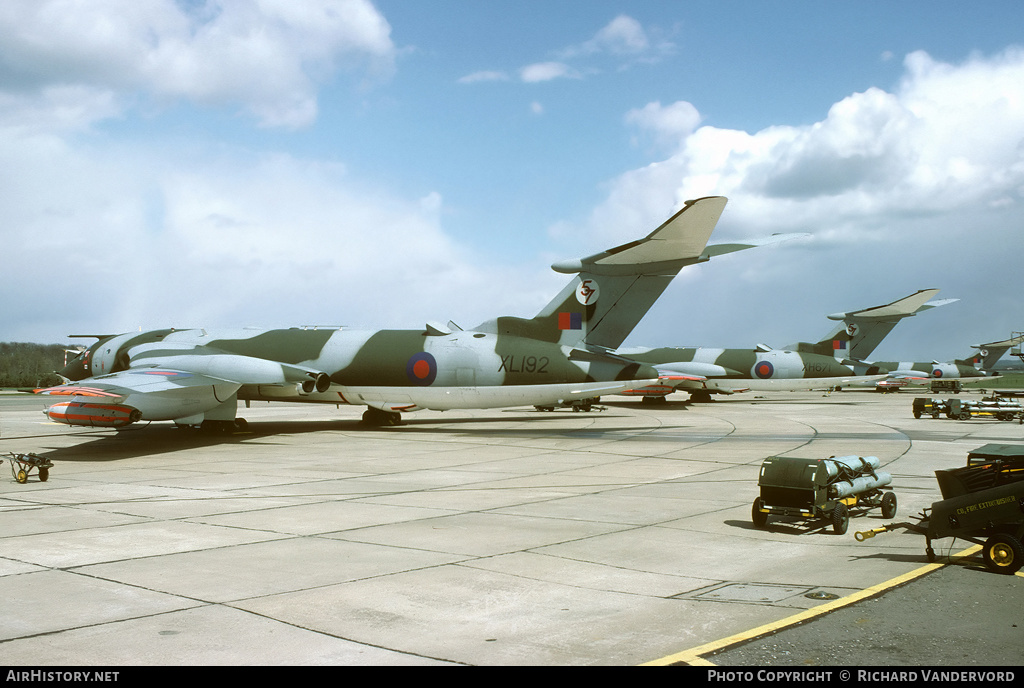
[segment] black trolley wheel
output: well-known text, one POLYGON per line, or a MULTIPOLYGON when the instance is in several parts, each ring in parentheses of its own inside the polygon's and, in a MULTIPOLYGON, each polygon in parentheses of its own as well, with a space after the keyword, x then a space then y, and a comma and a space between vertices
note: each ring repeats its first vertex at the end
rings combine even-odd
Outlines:
POLYGON ((983 556, 986 566, 993 572, 1004 574, 1013 574, 1019 570, 1024 562, 1024 547, 1016 537, 1008 533, 997 533, 989 538, 983 546, 983 556))
POLYGON ((41 482, 46 482, 48 479, 48 467, 40 467, 38 471, 39 478, 41 482))
POLYGON ((886 492, 883 496, 881 502, 881 513, 884 519, 891 519, 896 515, 897 509, 897 496, 892 492, 886 492))
POLYGON ((847 505, 840 503, 834 507, 831 516, 831 520, 833 531, 837 534, 842 535, 847 532, 849 523, 849 515, 847 505))
POLYGON ((763 499, 759 497, 753 501, 751 512, 751 516, 754 526, 758 528, 766 528, 769 514, 760 510, 764 504, 763 499))

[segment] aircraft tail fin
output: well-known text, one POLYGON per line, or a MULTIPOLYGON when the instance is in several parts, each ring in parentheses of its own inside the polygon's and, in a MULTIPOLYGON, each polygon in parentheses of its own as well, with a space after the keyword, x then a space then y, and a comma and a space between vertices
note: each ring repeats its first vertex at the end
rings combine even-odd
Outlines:
POLYGON ((1019 347, 1024 340, 1024 334, 1019 334, 1010 339, 998 342, 976 345, 972 345, 972 348, 979 349, 978 353, 966 360, 956 362, 966 365, 971 365, 982 370, 991 370, 1005 353, 1012 347, 1019 347))
POLYGON ((551 267, 557 272, 575 275, 568 285, 532 319, 502 317, 480 326, 480 330, 542 339, 568 346, 582 345, 593 348, 609 350, 618 348, 683 267, 707 261, 712 257, 786 239, 794 235, 776 235, 764 240, 707 246, 708 241, 727 203, 725 197, 706 197, 686 202, 683 208, 646 237, 585 258, 555 263, 551 267))
POLYGON ((853 311, 828 315, 829 319, 842 322, 824 338, 815 344, 800 344, 795 347, 799 350, 857 360, 866 360, 880 343, 903 318, 910 317, 926 310, 957 301, 959 299, 948 299, 929 301, 939 290, 935 289, 926 289, 884 305, 853 311))

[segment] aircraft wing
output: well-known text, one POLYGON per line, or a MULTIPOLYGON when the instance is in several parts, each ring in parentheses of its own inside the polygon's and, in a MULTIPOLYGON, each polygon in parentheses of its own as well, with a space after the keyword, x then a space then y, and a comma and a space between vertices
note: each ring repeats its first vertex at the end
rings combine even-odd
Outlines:
MULTIPOLYGON (((126 370, 37 391, 42 394, 76 397, 70 403, 77 409, 83 404, 93 408, 101 397, 108 405, 123 406, 131 410, 117 412, 130 413, 137 410, 145 420, 183 420, 209 412, 223 404, 235 404, 237 391, 244 385, 263 385, 289 388, 292 397, 326 391, 332 383, 326 373, 301 366, 248 356, 205 351, 200 347, 187 352, 138 357, 136 365, 126 370)), ((65 403, 57 412, 68 413, 68 407, 65 403)))
POLYGON ((897 370, 889 373, 886 377, 886 379, 902 380, 929 380, 932 378, 930 374, 920 371, 901 371, 897 370))
POLYGON ((107 427, 119 427, 139 419, 154 420, 175 420, 206 412, 226 403, 235 404, 235 395, 242 383, 182 370, 147 367, 132 369, 35 391, 40 394, 72 397, 69 401, 55 404, 47 410, 47 416, 53 420, 71 424, 107 427))
POLYGON ((688 381, 703 381, 707 379, 705 376, 682 374, 674 372, 670 372, 668 373, 659 373, 659 382, 688 381))
POLYGON ((216 384, 240 384, 229 381, 196 374, 191 372, 158 368, 154 369, 133 369, 88 379, 80 382, 71 382, 48 388, 34 390, 39 394, 48 395, 93 397, 111 399, 119 398, 123 399, 131 395, 158 392, 164 392, 197 386, 216 384))
POLYGON ((657 383, 631 389, 621 392, 624 396, 661 397, 676 391, 688 391, 704 389, 705 376, 681 373, 674 371, 659 371, 657 383))

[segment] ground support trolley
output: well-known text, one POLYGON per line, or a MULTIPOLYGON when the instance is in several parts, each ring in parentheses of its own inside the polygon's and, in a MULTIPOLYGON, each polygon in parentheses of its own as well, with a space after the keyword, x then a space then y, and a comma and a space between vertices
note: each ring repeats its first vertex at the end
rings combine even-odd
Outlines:
POLYGON ((989 570, 999 573, 1012 574, 1019 570, 1024 562, 1024 445, 989 444, 970 452, 967 466, 934 471, 943 498, 917 516, 917 522, 894 523, 875 529, 854 534, 859 543, 880 533, 904 529, 926 536, 926 556, 930 562, 936 561, 932 540, 950 537, 959 538, 982 546, 982 555, 989 570))
POLYGON ((914 398, 913 403, 913 414, 915 418, 920 418, 925 415, 929 415, 933 418, 938 418, 941 414, 951 419, 968 420, 974 417, 987 417, 1002 421, 1011 421, 1017 418, 1024 425, 1024 405, 1011 399, 1001 396, 985 397, 980 400, 930 398, 914 398))
POLYGON ((924 415, 929 415, 933 418, 937 418, 943 414, 950 418, 950 400, 939 398, 919 398, 913 399, 913 414, 916 419, 920 418, 924 415))
POLYGON ((987 417, 1003 421, 1011 421, 1018 418, 1024 424, 1024 406, 1014 401, 997 397, 986 397, 979 401, 955 399, 950 401, 949 417, 961 420, 967 420, 973 417, 987 417))
POLYGON ((10 464, 13 477, 17 482, 22 484, 26 483, 30 474, 33 469, 37 469, 40 482, 44 482, 48 480, 48 476, 49 470, 53 465, 49 459, 33 454, 23 454, 9 453, 4 455, 7 457, 10 464))
POLYGON ((759 478, 760 495, 753 503, 751 512, 754 525, 759 528, 766 528, 770 515, 830 521, 835 534, 846 534, 852 509, 863 510, 880 507, 884 518, 892 518, 897 512, 897 497, 887 485, 891 482, 891 474, 878 470, 879 460, 875 457, 846 456, 817 459, 772 456, 762 462, 759 478))

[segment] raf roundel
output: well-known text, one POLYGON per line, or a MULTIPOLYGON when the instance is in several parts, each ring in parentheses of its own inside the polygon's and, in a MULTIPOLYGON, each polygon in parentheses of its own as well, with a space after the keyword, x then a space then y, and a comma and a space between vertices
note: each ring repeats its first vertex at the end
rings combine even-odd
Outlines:
POLYGON ((774 370, 773 365, 767 361, 760 361, 755 364, 754 371, 756 376, 761 379, 768 379, 772 377, 774 370))
POLYGON ((427 386, 434 382, 437 374, 437 364, 435 358, 429 353, 423 351, 412 356, 407 362, 406 371, 408 379, 415 385, 420 386, 427 386))

